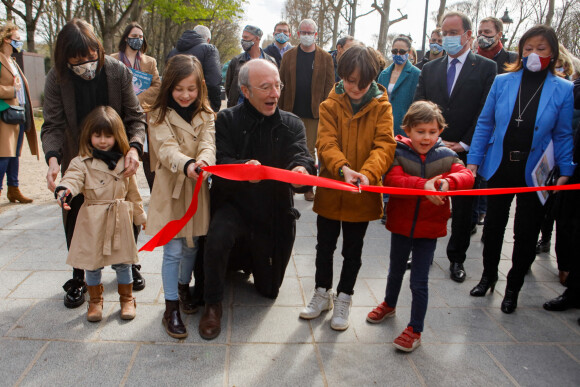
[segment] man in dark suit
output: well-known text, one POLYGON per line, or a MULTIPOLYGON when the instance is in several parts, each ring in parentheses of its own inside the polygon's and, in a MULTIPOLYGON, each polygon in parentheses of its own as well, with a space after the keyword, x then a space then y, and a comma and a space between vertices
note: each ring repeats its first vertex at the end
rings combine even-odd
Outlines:
MULTIPOLYGON (((441 137, 445 145, 456 152, 462 161, 466 163, 466 158, 479 114, 484 105, 486 98, 497 72, 496 63, 481 56, 471 53, 470 46, 472 35, 471 22, 467 16, 459 12, 451 12, 444 15, 442 22, 443 47, 447 54, 441 58, 426 63, 422 69, 414 100, 430 100, 440 106, 448 126, 442 133, 441 137)), ((447 254, 450 261, 451 279, 457 282, 464 282, 466 275, 463 265, 470 242, 472 196, 457 196, 452 198, 452 220, 451 235, 447 248, 447 254)))

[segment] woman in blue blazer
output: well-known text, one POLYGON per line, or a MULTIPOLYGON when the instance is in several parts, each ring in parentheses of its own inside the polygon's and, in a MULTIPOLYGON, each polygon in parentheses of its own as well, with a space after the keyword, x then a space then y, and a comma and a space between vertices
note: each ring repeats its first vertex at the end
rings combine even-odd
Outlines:
MULTIPOLYGON (((478 120, 467 159, 469 169, 487 179, 489 188, 532 186, 532 171, 549 144, 553 142, 555 163, 559 167, 561 176, 557 181, 558 185, 565 184, 574 171, 575 165, 572 161, 573 140, 572 136, 573 84, 554 75, 555 60, 559 53, 558 40, 552 27, 540 25, 532 28, 523 35, 519 43, 519 60, 514 63, 509 72, 496 77, 478 120)), ((484 238, 483 261, 484 269, 480 283, 471 292, 471 296, 484 296, 489 288, 493 290, 498 277, 497 273, 505 231, 513 198, 517 195, 514 225, 514 244, 512 256, 512 267, 508 274, 506 289, 501 309, 505 313, 511 313, 516 309, 518 296, 524 281, 524 277, 535 258, 535 247, 545 210, 536 193, 493 195, 488 197, 488 207, 483 232, 484 238)))
POLYGON ((392 106, 393 114, 393 126, 394 136, 400 134, 406 136, 401 127, 402 120, 413 100, 420 73, 420 70, 413 66, 409 60, 409 54, 411 47, 411 43, 407 37, 399 37, 394 40, 392 48, 392 55, 393 63, 386 69, 382 71, 378 78, 378 83, 382 85, 387 89, 389 100, 392 106))

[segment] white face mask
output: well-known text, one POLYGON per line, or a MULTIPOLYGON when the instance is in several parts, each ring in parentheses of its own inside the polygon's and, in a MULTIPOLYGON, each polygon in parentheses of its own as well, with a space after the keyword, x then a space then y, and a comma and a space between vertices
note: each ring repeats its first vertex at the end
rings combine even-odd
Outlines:
POLYGON ((90 61, 75 65, 68 64, 69 69, 71 69, 75 74, 83 79, 87 80, 91 80, 95 78, 96 74, 96 70, 98 66, 98 59, 90 61))
POLYGON ((308 47, 310 47, 315 41, 315 35, 302 35, 301 33, 300 38, 300 42, 303 46, 308 47))

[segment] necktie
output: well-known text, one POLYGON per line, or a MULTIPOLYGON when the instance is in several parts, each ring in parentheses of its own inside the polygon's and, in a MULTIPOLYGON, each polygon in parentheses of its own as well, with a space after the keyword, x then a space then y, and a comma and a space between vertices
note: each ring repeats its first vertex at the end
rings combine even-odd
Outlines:
POLYGON ((448 96, 450 96, 452 91, 453 84, 455 79, 456 71, 456 64, 460 61, 456 58, 454 58, 451 62, 447 74, 447 82, 448 96))

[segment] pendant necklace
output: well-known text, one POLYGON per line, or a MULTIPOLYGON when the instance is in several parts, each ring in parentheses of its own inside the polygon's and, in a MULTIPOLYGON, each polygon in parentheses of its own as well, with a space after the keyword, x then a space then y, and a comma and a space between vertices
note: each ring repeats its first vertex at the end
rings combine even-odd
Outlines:
POLYGON ((519 127, 521 122, 523 122, 522 116, 529 105, 539 91, 542 87, 545 81, 545 78, 544 80, 540 85, 536 91, 525 106, 522 112, 521 107, 521 83, 520 81, 518 96, 518 116, 519 117, 514 120, 517 122, 517 127, 519 127))

